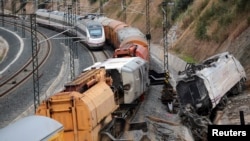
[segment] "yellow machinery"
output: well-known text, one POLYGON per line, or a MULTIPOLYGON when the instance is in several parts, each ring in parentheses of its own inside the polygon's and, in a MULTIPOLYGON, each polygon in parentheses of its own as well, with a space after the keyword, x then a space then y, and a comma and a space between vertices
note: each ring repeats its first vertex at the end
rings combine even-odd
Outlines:
POLYGON ((65 86, 65 90, 56 94, 52 96, 48 99, 44 101, 38 108, 36 112, 37 115, 41 115, 53 118, 63 124, 64 128, 64 136, 66 141, 95 141, 100 140, 100 130, 112 120, 112 116, 111 115, 118 107, 115 101, 115 96, 111 88, 110 89, 110 84, 112 81, 110 77, 106 76, 106 71, 103 69, 96 69, 85 72, 73 81, 69 83, 65 86))

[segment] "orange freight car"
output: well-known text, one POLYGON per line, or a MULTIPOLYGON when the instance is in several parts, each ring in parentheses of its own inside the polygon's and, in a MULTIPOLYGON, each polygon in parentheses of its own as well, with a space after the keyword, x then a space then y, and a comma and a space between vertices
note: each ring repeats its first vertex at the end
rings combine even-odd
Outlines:
POLYGON ((116 50, 113 56, 116 57, 133 57, 137 56, 142 58, 148 61, 149 59, 149 52, 148 48, 149 46, 145 36, 138 28, 135 28, 127 25, 127 24, 120 21, 113 20, 111 21, 111 19, 103 16, 97 16, 94 20, 98 21, 102 23, 104 27, 107 26, 105 29, 105 33, 107 34, 106 38, 112 46, 113 45, 116 50), (108 24, 102 21, 110 21, 110 22, 108 24))
POLYGON ((115 20, 109 18, 103 17, 98 17, 95 19, 98 23, 99 21, 104 27, 105 35, 106 39, 106 43, 112 44, 111 43, 111 33, 110 29, 108 25, 111 24, 109 23, 115 20))
POLYGON ((111 37, 110 41, 111 39, 111 44, 113 45, 115 49, 118 48, 119 48, 118 33, 119 30, 123 28, 128 27, 128 25, 120 21, 119 21, 113 20, 115 21, 110 22, 108 26, 109 26, 109 29, 111 37))
POLYGON ((53 118, 63 124, 64 128, 64 137, 66 141, 85 141, 83 140, 91 141, 95 141, 100 140, 100 130, 109 123, 112 119, 111 114, 119 107, 116 103, 114 98, 114 94, 109 84, 111 78, 106 77, 106 73, 104 69, 100 69, 96 70, 91 70, 87 72, 92 72, 96 77, 89 76, 89 81, 86 81, 85 77, 80 77, 74 81, 69 83, 76 91, 79 86, 80 82, 86 82, 86 84, 94 79, 96 80, 96 83, 89 89, 84 92, 84 94, 77 91, 61 92, 54 95, 40 105, 35 114, 53 118))
MULTIPOLYGON (((149 53, 147 40, 145 39, 145 35, 142 33, 141 33, 139 29, 132 27, 126 27, 128 28, 124 28, 120 30, 119 30, 118 34, 119 42, 119 50, 121 51, 129 48, 132 51, 130 52, 134 52, 135 56, 141 57, 142 58, 148 61, 149 57, 149 53)), ((117 55, 118 53, 118 49, 116 49, 114 55, 117 55)), ((132 55, 131 57, 133 57, 132 55)))

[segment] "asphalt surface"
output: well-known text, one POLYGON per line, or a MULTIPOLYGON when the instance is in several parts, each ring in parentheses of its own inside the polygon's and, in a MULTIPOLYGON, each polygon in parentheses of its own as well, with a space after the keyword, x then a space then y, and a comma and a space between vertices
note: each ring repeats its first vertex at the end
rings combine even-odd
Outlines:
MULTIPOLYGON (((41 101, 46 97, 47 97, 62 89, 66 82, 70 81, 69 69, 69 54, 68 48, 63 44, 64 40, 59 40, 51 39, 52 45, 52 50, 50 56, 46 62, 39 71, 39 85, 41 101)), ((27 81, 20 87, 16 89, 9 94, 1 98, 0 99, 0 128, 7 126, 10 123, 25 116, 34 114, 34 107, 32 106, 34 103, 34 97, 33 82, 32 77, 27 81)), ((21 38, 20 30, 14 33, 15 35, 9 33, 1 32, 0 35, 8 35, 4 38, 9 44, 9 50, 8 55, 5 60, 0 64, 2 65, 0 68, 3 69, 7 65, 14 60, 14 56, 16 56, 20 50, 21 41, 23 41, 23 50, 18 58, 8 70, 4 72, 4 77, 15 71, 23 65, 31 55, 31 44, 30 37, 28 32, 26 33, 26 37, 20 40, 15 36, 17 35, 21 38)), ((75 49, 76 58, 75 56, 76 75, 78 74, 85 68, 93 63, 89 53, 86 49, 80 45, 75 49)), ((40 27, 37 28, 49 37, 58 33, 57 32, 40 27)), ((5 29, 13 30, 12 27, 5 26, 5 29)), ((58 37, 64 37, 63 35, 58 37)))

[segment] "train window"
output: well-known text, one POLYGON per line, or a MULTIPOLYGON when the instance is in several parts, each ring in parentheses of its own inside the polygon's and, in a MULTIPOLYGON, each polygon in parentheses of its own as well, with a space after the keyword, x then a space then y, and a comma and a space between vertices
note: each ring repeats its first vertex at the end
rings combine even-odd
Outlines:
POLYGON ((96 36, 96 38, 101 36, 102 34, 102 29, 100 28, 96 28, 94 29, 89 29, 90 36, 93 38, 95 38, 96 36))

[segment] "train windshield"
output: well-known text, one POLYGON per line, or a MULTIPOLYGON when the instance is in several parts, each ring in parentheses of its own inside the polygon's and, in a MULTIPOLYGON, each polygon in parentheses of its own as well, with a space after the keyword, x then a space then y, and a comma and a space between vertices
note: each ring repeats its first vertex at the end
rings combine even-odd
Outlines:
POLYGON ((100 38, 102 35, 102 28, 89 28, 90 37, 93 38, 100 38))
POLYGON ((198 77, 194 77, 194 79, 190 81, 186 82, 182 81, 177 85, 177 93, 179 94, 180 100, 183 105, 190 104, 195 107, 195 105, 199 103, 205 99, 206 95, 208 95, 208 93, 206 89, 205 85, 202 79, 198 77))

